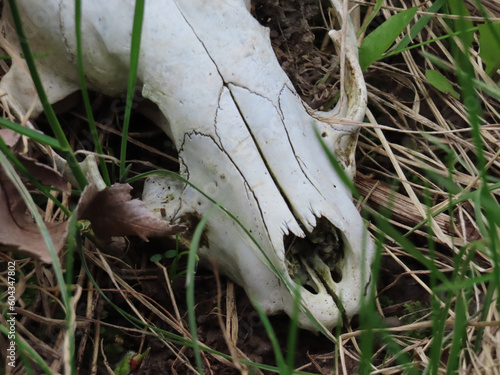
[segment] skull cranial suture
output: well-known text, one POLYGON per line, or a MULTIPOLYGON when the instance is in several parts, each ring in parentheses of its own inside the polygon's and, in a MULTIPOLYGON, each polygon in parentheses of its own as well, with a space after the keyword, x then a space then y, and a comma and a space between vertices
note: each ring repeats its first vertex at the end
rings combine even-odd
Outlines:
MULTIPOLYGON (((329 330, 342 318, 351 318, 359 309, 361 298, 370 280, 370 265, 374 250, 372 242, 348 190, 334 171, 317 138, 318 132, 352 179, 354 172, 354 153, 358 130, 354 125, 339 125, 340 119, 362 121, 366 104, 366 91, 358 63, 355 35, 349 19, 342 22, 342 9, 338 0, 331 0, 340 24, 345 24, 345 44, 341 46, 341 32, 332 30, 330 34, 338 50, 344 49, 346 60, 345 89, 336 107, 328 112, 313 112, 298 96, 288 77, 280 67, 270 45, 269 31, 252 17, 244 0, 152 0, 146 2, 137 79, 142 88, 142 95, 156 104, 162 115, 161 126, 176 146, 180 163, 180 173, 190 184, 166 177, 153 177, 146 182, 143 198, 151 210, 163 213, 167 220, 195 224, 213 207, 213 203, 192 186, 203 191, 235 216, 242 226, 222 210, 215 211, 208 221, 199 250, 200 259, 206 263, 214 262, 217 268, 238 282, 267 313, 293 312, 294 288, 298 287, 303 307, 299 317, 299 326, 313 330, 318 329, 305 313, 306 309, 329 330)), ((88 0, 83 2, 82 14, 83 56, 87 82, 91 89, 110 95, 118 95, 126 90, 133 16, 135 1, 104 1, 88 0)), ((24 24, 32 31, 28 36, 31 48, 45 57, 37 59, 37 65, 50 101, 55 102, 78 90, 74 14, 74 2, 70 0, 18 0, 24 24)), ((20 113, 25 113, 30 107, 36 94, 22 61, 15 61, 0 85, 5 100, 20 113)), ((2 26, 6 39, 1 43, 16 46, 16 35, 9 17, 9 9, 4 9, 2 26)), ((42 110, 39 103, 35 108, 34 116, 42 110)))

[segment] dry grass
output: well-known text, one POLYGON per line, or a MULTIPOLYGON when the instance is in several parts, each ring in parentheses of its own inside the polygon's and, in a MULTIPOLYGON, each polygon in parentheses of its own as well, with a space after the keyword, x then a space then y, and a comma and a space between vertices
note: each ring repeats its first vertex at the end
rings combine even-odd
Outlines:
MULTIPOLYGON (((425 69, 439 69, 420 55, 420 51, 430 52, 453 64, 447 41, 439 41, 376 63, 366 72, 369 94, 369 123, 365 124, 359 139, 357 187, 365 198, 359 205, 392 207, 391 223, 403 233, 410 231, 431 213, 438 212, 429 225, 420 226, 409 238, 425 254, 435 249, 435 264, 442 273, 450 276, 455 268, 462 247, 481 239, 473 200, 468 199, 454 205, 452 212, 443 209, 449 204, 450 192, 427 173, 430 168, 436 175, 448 177, 450 172, 446 153, 424 134, 430 135, 453 151, 463 162, 455 164, 450 176, 461 191, 451 197, 455 200, 481 186, 467 110, 462 102, 433 88, 426 79, 425 69)), ((157 373, 160 363, 167 373, 195 373, 192 350, 179 340, 192 340, 186 322, 186 307, 182 281, 170 282, 169 267, 159 262, 151 263, 148 257, 156 251, 132 241, 125 255, 105 254, 87 239, 82 250, 87 263, 77 262, 73 289, 74 293, 77 373, 99 374, 112 373, 116 360, 128 350, 141 352, 152 346, 151 353, 138 373, 157 373), (123 318, 117 311, 118 306, 147 327, 123 318), (105 295, 99 293, 89 276, 96 281, 105 295)), ((231 282, 202 271, 197 277, 196 296, 200 345, 211 350, 202 351, 203 362, 209 374, 255 373, 244 361, 273 363, 273 352, 262 348, 269 345, 262 326, 254 322, 256 315, 240 289, 231 282), (230 354, 231 358, 222 356, 213 350, 230 354)), ((389 328, 385 330, 410 358, 417 373, 428 366, 430 347, 436 327, 431 315, 431 303, 436 300, 429 281, 429 272, 394 241, 386 239, 375 307, 389 328)), ((26 259, 17 261, 18 333, 47 363, 55 374, 63 372, 65 353, 65 323, 60 295, 51 268, 26 259)), ((500 341, 498 304, 492 303, 483 320, 477 313, 482 308, 488 284, 476 283, 470 290, 464 349, 460 351, 459 374, 500 374, 500 341), (484 335, 480 347, 474 348, 478 335, 484 335)), ((305 333, 297 351, 298 370, 314 373, 357 374, 362 353, 359 340, 363 333, 355 322, 325 341, 321 350, 310 344, 317 339, 305 333)), ((499 102, 479 92, 485 125, 481 130, 489 176, 500 177, 499 141, 500 119, 499 102)), ((399 374, 404 370, 384 340, 376 341, 371 370, 375 374, 399 374)), ((479 249, 468 265, 468 275, 489 275, 494 267, 487 253, 479 249)), ((444 17, 433 15, 430 23, 414 40, 419 43, 448 33, 444 17)), ((456 317, 453 301, 440 316, 447 335, 452 335, 456 317)), ((476 51, 471 51, 476 75, 490 85, 496 85, 485 73, 476 51)), ((401 10, 403 4, 385 0, 380 21, 401 10)), ((493 19, 500 19, 500 10, 495 2, 482 1, 493 19)), ((47 220, 61 220, 62 214, 49 205, 44 213, 47 220)), ((443 347, 439 372, 445 374, 450 345, 443 347)), ((472 2, 466 2, 475 23, 483 21, 472 2)), ((10 253, 0 252, 0 264, 13 259, 10 253)), ((422 5, 418 0, 403 2, 406 7, 422 5)), ((2 354, 7 343, 2 335, 0 345, 2 354)), ((111 136, 102 125, 105 143, 111 136)), ((5 276, 0 274, 0 285, 7 286, 5 276)), ((372 223, 369 230, 376 235, 378 228, 372 223)), ((68 205, 71 201, 70 197, 59 197, 68 205)), ((159 165, 166 160, 160 151, 159 165)), ((25 370, 19 369, 11 373, 21 374, 25 370)), ((500 192, 492 191, 496 198, 500 192)))
MULTIPOLYGON (((392 223, 404 233, 413 228, 431 213, 438 212, 449 204, 450 192, 427 175, 426 170, 431 170, 437 175, 448 177, 450 173, 446 154, 423 134, 429 134, 463 160, 463 165, 455 164, 450 176, 461 191, 451 197, 457 199, 469 192, 478 189, 481 183, 476 163, 477 159, 466 107, 461 101, 438 91, 429 84, 425 75, 425 69, 441 70, 418 53, 431 52, 453 65, 447 42, 436 42, 416 50, 404 52, 397 59, 376 63, 366 74, 369 91, 369 106, 375 118, 369 118, 374 127, 367 126, 361 134, 359 146, 357 186, 371 205, 392 205, 392 223), (394 186, 399 187, 395 193, 390 193, 394 186), (426 194, 429 205, 424 204, 426 194)), ((467 317, 467 342, 460 354, 460 373, 467 374, 499 373, 500 336, 497 304, 491 304, 485 321, 480 321, 476 312, 480 310, 487 286, 480 283, 474 285, 467 317), (478 351, 474 349, 474 342, 481 328, 484 328, 484 339, 478 351)), ((436 247, 436 266, 448 276, 454 269, 456 260, 453 255, 459 253, 461 247, 481 239, 472 202, 467 200, 455 205, 451 214, 447 211, 436 216, 431 224, 432 232, 422 226, 411 238, 425 252, 429 252, 429 232, 436 247)), ((381 315, 387 318, 397 316, 401 325, 403 307, 381 300, 391 288, 397 294, 408 288, 414 292, 417 301, 429 301, 433 298, 426 270, 419 267, 407 256, 404 249, 394 244, 386 244, 384 256, 392 266, 388 271, 392 274, 392 282, 380 286, 377 304, 381 315)), ((435 323, 431 319, 429 306, 424 303, 418 322, 412 322, 389 329, 411 356, 416 369, 422 370, 427 367, 429 347, 435 323)), ((498 177, 500 172, 499 145, 499 102, 486 95, 479 94, 484 114, 484 125, 481 130, 489 175, 498 177)), ((418 43, 447 34, 448 30, 444 17, 433 17, 431 22, 413 41, 418 43)), ((489 274, 494 266, 487 253, 479 251, 469 263, 470 275, 489 274)), ((346 355, 355 359, 360 355, 353 340, 360 332, 344 333, 344 347, 352 348, 346 355)), ((373 366, 374 373, 399 373, 392 358, 385 358, 384 362, 373 366)), ((471 51, 476 75, 489 84, 496 85, 485 73, 476 51, 471 51)), ((456 318, 451 308, 441 314, 450 335, 456 318)), ((386 18, 402 5, 387 1, 382 8, 386 18)), ((467 2, 468 8, 476 21, 481 21, 473 2, 467 2)), ((446 353, 447 347, 443 347, 441 372, 446 373, 446 353)), ((484 2, 492 17, 499 17, 498 10, 484 2)), ((407 7, 418 6, 420 2, 405 2, 407 7)), ((457 83, 452 74, 447 74, 451 81, 457 83)), ((500 191, 492 191, 497 197, 500 191)))

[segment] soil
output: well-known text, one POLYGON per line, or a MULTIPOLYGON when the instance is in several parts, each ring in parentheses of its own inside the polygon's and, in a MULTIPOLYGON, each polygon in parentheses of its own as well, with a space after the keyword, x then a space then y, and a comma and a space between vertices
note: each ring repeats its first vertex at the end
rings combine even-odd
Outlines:
POLYGON ((257 20, 264 26, 269 27, 272 46, 283 70, 287 73, 295 88, 304 101, 315 109, 325 110, 332 106, 332 101, 338 91, 336 85, 338 78, 339 59, 335 54, 327 33, 328 29, 325 25, 326 16, 322 13, 322 9, 328 9, 328 1, 321 8, 321 2, 317 0, 253 0, 252 5, 252 12, 257 20))
MULTIPOLYGON (((253 307, 242 288, 235 286, 235 297, 238 320, 237 347, 243 351, 251 361, 262 364, 275 365, 275 357, 273 348, 257 312, 253 307)), ((200 271, 197 275, 195 294, 197 323, 199 340, 213 349, 229 354, 228 348, 222 333, 217 312, 217 301, 218 295, 215 276, 210 271, 200 271)), ((175 355, 166 351, 164 346, 156 339, 147 342, 146 347, 152 347, 149 359, 137 374, 152 374, 167 370, 168 372, 182 374, 189 373, 188 367, 176 359, 175 355)), ((299 334, 299 346, 301 350, 296 353, 295 362, 296 366, 311 363, 311 359, 321 355, 326 356, 334 350, 333 344, 327 339, 307 331, 301 330, 299 334)), ((282 315, 269 318, 282 347, 285 351, 290 323, 288 317, 282 315)), ((239 370, 230 367, 207 356, 205 364, 209 364, 208 368, 215 374, 240 374, 239 370)), ((324 370, 328 370, 329 363, 318 359, 317 367, 310 365, 303 369, 314 373, 324 370)), ((221 306, 222 314, 225 324, 226 298, 226 292, 225 287, 228 280, 222 279, 221 306)), ((184 280, 180 280, 175 287, 178 295, 177 302, 185 301, 184 280)), ((160 292, 164 297, 156 300, 168 309, 169 303, 164 292, 160 292)), ((181 315, 186 316, 186 306, 180 305, 181 315)), ((186 351, 186 355, 194 361, 191 351, 186 351)), ((153 282, 152 289, 156 287, 157 283, 153 282)))

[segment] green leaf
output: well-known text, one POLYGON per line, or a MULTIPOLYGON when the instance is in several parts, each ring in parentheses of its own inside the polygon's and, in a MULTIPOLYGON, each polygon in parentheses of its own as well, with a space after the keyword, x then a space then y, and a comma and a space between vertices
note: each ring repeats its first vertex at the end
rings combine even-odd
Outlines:
POLYGON ((160 261, 162 259, 162 255, 160 254, 155 254, 150 257, 150 261, 153 262, 160 261))
POLYGON ((490 75, 496 71, 500 66, 500 55, 498 52, 500 49, 500 21, 495 23, 484 24, 479 26, 479 40, 480 50, 479 55, 485 64, 487 68, 485 70, 488 75, 490 75))
POLYGON ((115 369, 114 372, 115 375, 128 375, 130 372, 130 365, 129 363, 131 359, 135 354, 136 353, 128 353, 119 363, 115 369))
POLYGON ((167 250, 164 255, 164 257, 168 259, 175 258, 177 256, 178 252, 177 250, 173 249, 169 250, 167 250))
POLYGON ((459 95, 453 87, 451 83, 443 74, 436 70, 426 70, 425 74, 429 82, 438 90, 442 92, 451 94, 454 98, 459 99, 459 95))
POLYGON ((369 16, 363 23, 363 24, 358 31, 356 35, 357 38, 363 33, 377 14, 381 8, 383 4, 383 0, 377 0, 375 5, 372 10, 369 16))
POLYGON ((149 352, 151 348, 148 348, 145 352, 141 354, 135 353, 128 353, 119 363, 114 371, 114 375, 128 375, 131 371, 135 372, 135 370, 139 368, 145 357, 149 352))
POLYGON ((417 8, 415 7, 406 10, 391 17, 385 22, 367 36, 362 42, 359 51, 361 69, 365 71, 372 63, 381 59, 383 55, 410 22, 417 12, 417 8))

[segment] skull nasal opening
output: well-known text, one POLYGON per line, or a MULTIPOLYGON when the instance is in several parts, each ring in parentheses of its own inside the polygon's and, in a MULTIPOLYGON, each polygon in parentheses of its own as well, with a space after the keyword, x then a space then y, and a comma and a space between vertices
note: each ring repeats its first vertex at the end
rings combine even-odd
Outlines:
POLYGON ((321 289, 331 290, 335 290, 333 283, 339 283, 342 279, 342 269, 344 257, 344 240, 341 232, 325 218, 321 217, 312 232, 307 234, 306 238, 301 238, 291 234, 284 237, 285 257, 288 273, 293 280, 310 292, 317 295, 321 289))

